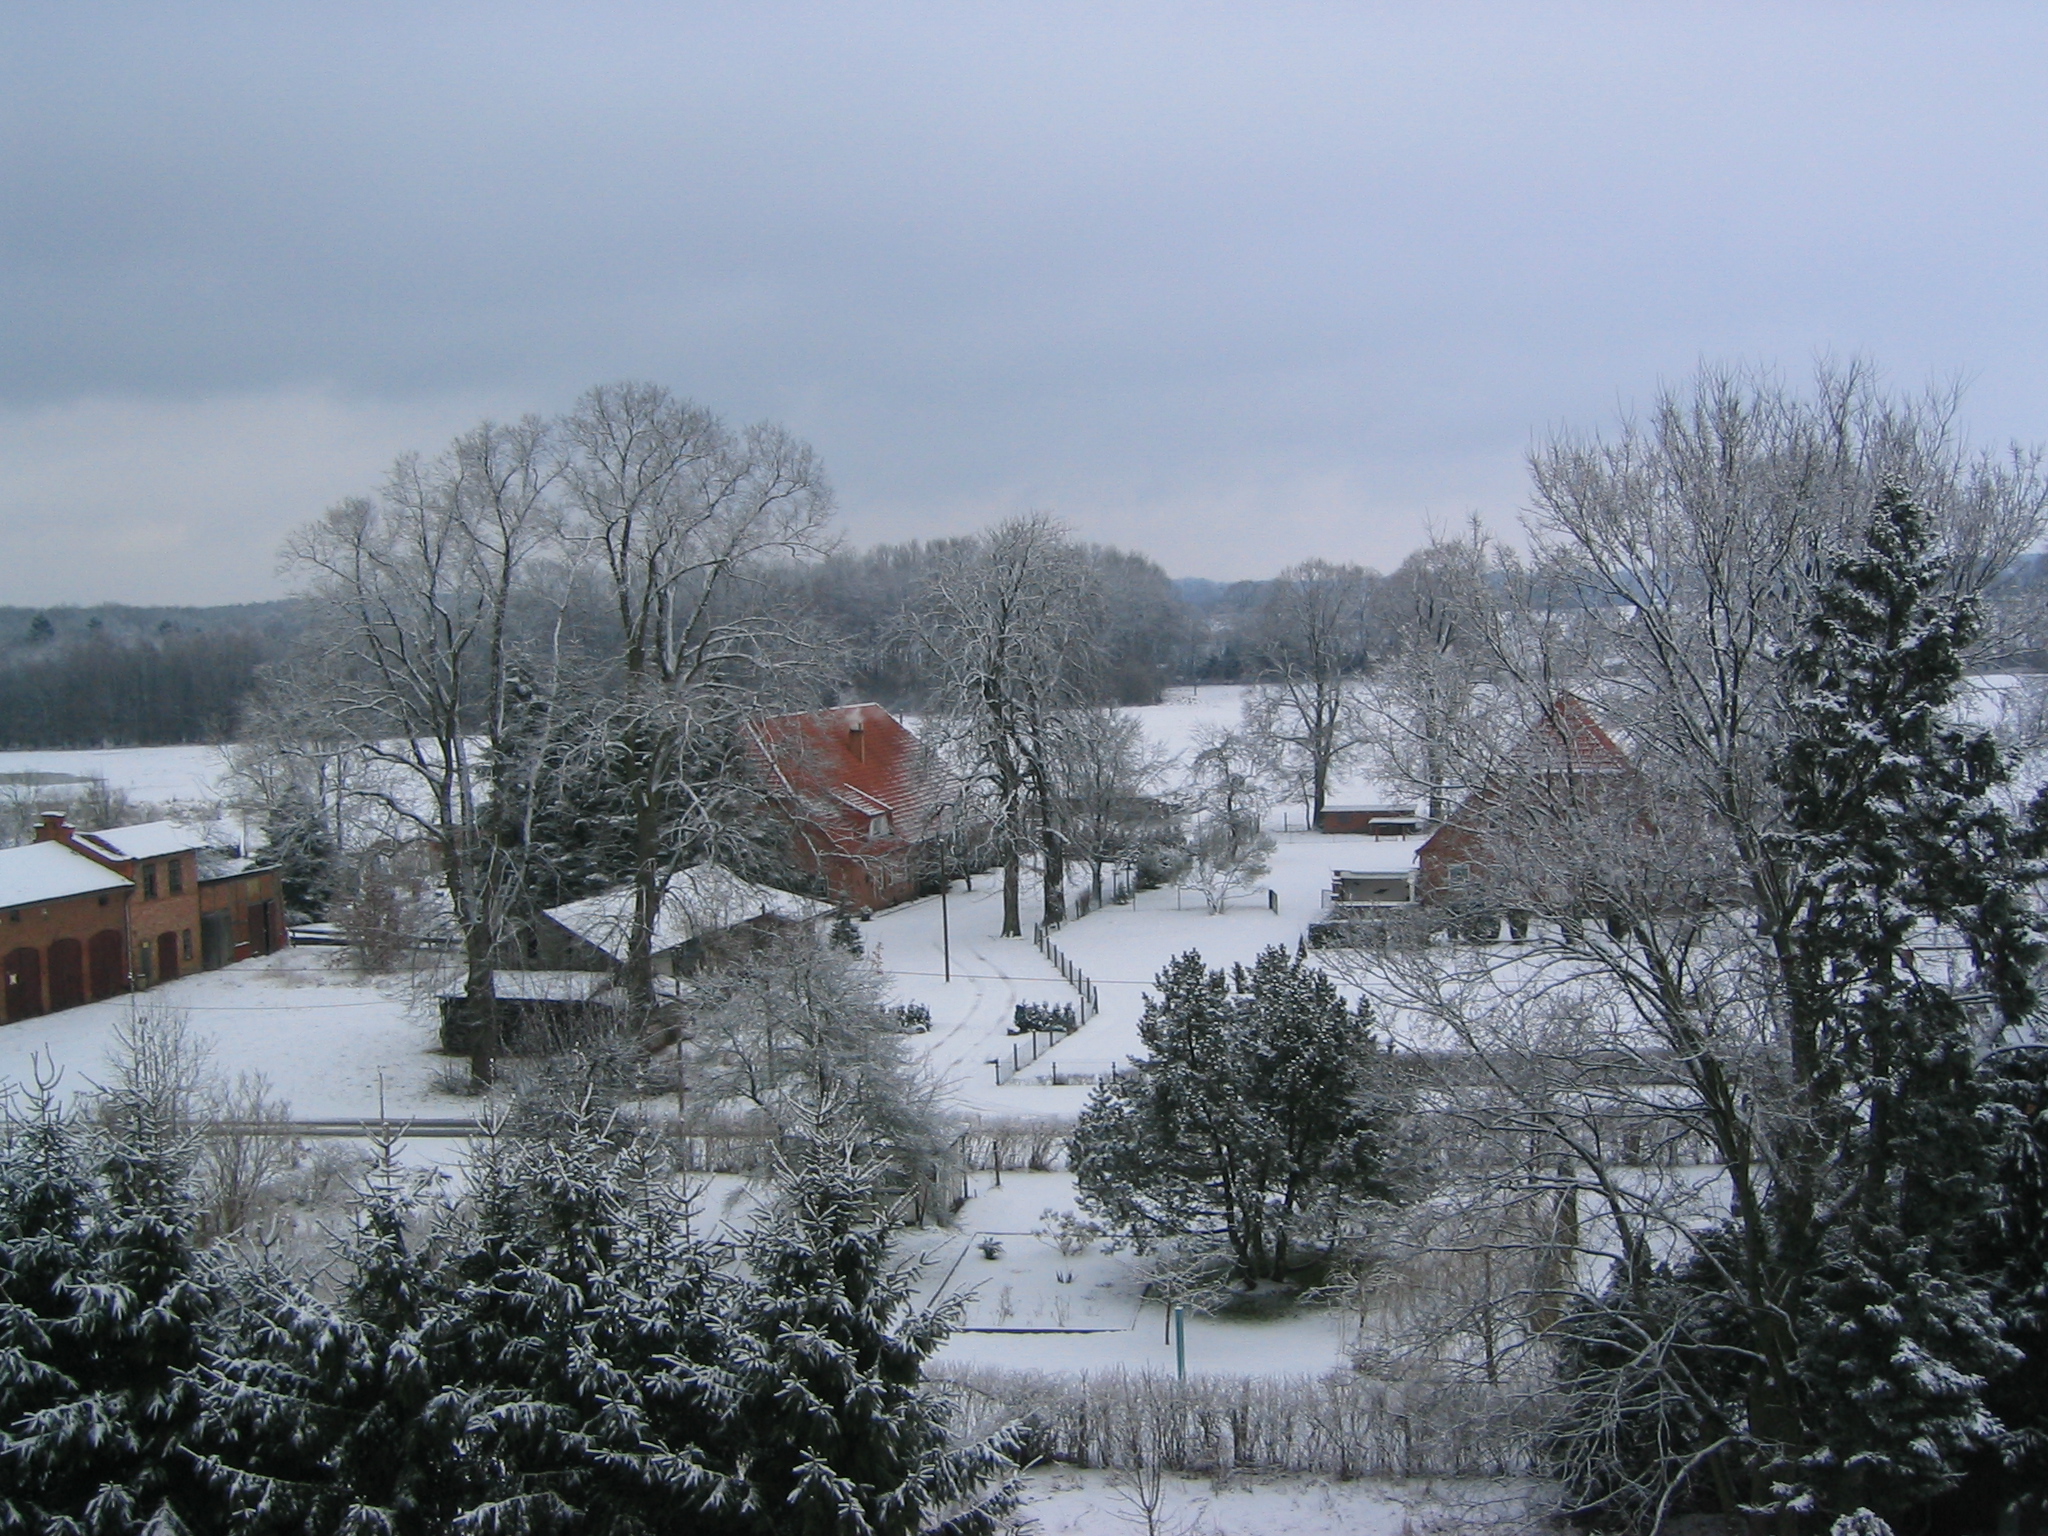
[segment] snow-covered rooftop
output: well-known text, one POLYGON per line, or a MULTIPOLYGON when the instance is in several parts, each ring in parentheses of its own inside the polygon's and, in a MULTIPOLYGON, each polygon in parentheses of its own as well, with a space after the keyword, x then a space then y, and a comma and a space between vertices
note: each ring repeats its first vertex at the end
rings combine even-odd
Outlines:
POLYGON ((206 847, 208 840, 204 833, 184 823, 165 820, 78 834, 80 839, 104 849, 113 857, 126 860, 152 859, 206 847))
MULTIPOLYGON (((832 911, 832 904, 754 883, 717 864, 703 864, 681 872, 672 880, 655 927, 652 949, 659 954, 702 936, 767 915, 797 921, 821 916, 832 911)), ((630 887, 622 887, 546 911, 547 917, 616 960, 625 959, 634 911, 634 893, 630 887)))
POLYGON ((85 894, 126 890, 130 880, 57 843, 47 842, 0 850, 0 908, 10 908, 85 894))

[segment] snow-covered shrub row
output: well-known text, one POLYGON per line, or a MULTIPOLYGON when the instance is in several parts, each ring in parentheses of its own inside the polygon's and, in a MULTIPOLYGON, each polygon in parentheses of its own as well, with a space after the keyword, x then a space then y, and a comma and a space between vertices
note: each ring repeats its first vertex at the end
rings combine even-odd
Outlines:
POLYGON ((1033 1172, 1064 1171, 1067 1166, 1069 1125, 1040 1119, 985 1119, 970 1124, 962 1132, 956 1145, 960 1165, 969 1169, 1025 1170, 1033 1172))
POLYGON ((1183 1382, 1152 1372, 1040 1373, 981 1367, 950 1367, 943 1381, 962 1401, 964 1412, 996 1420, 1021 1419, 1029 1428, 1025 1451, 1038 1458, 1087 1467, 1127 1469, 1155 1456, 1168 1470, 1298 1472, 1345 1478, 1368 1476, 1518 1477, 1531 1471, 1543 1414, 1528 1396, 1473 1382, 1389 1381, 1355 1374, 1247 1376, 1195 1375, 1183 1382))

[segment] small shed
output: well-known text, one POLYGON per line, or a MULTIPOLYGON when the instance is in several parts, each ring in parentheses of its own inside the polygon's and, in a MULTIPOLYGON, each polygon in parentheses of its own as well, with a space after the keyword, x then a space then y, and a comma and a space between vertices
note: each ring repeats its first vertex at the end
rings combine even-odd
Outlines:
POLYGON ((1400 929, 1400 914, 1416 903, 1416 871, 1412 860, 1376 868, 1334 870, 1330 888, 1324 893, 1323 917, 1309 925, 1308 938, 1313 947, 1352 947, 1389 942, 1400 929))
POLYGON ((1415 872, 1412 863, 1396 868, 1334 871, 1328 902, 1333 910, 1357 906, 1386 907, 1412 904, 1415 899, 1415 872))
POLYGON ((1317 817, 1316 830, 1328 834, 1363 834, 1384 837, 1400 837, 1418 835, 1424 828, 1424 822, 1412 804, 1374 804, 1370 805, 1326 805, 1317 817))
MULTIPOLYGON (((529 971, 503 970, 492 972, 493 992, 497 1005, 501 1049, 513 1054, 546 1053, 574 1040, 607 1033, 619 1016, 624 1001, 614 990, 610 975, 593 971, 529 971)), ((441 1046, 454 1054, 471 1054, 481 1045, 479 1026, 465 1007, 465 989, 459 982, 438 993, 441 1046)))

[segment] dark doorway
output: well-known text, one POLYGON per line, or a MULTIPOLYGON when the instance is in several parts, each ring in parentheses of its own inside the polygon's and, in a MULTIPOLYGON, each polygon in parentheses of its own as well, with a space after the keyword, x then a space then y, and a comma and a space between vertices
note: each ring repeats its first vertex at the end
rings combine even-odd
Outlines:
POLYGON ((156 946, 156 981, 163 982, 177 979, 179 974, 178 937, 175 932, 165 932, 159 936, 156 946))
POLYGON ((206 971, 218 969, 232 962, 234 946, 232 915, 224 910, 204 913, 201 919, 201 962, 206 971))
POLYGON ((77 938, 66 937, 53 941, 48 950, 48 979, 49 1007, 53 1011, 79 1006, 86 1001, 83 947, 77 938))
POLYGON ((247 915, 249 940, 255 955, 268 955, 274 947, 272 935, 273 903, 269 901, 249 904, 247 915))
POLYGON ((88 957, 92 999, 97 1000, 117 995, 126 989, 127 981, 122 934, 117 929, 97 932, 89 942, 88 957))
POLYGON ((22 947, 8 953, 4 962, 6 1015, 9 1022, 40 1015, 43 1011, 42 959, 40 950, 29 947, 22 947))

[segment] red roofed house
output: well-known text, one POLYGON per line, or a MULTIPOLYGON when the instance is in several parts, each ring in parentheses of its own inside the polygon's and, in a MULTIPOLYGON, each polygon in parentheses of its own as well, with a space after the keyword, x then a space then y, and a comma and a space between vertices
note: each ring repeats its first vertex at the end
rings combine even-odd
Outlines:
POLYGON ((1568 894, 1541 888, 1567 873, 1561 868, 1545 871, 1540 853, 1559 828, 1573 822, 1607 822, 1619 813, 1623 825, 1640 826, 1641 808, 1633 794, 1641 779, 1628 757, 1578 696, 1560 693, 1533 728, 1418 849, 1418 899, 1427 904, 1455 905, 1486 900, 1480 893, 1498 889, 1505 878, 1521 886, 1522 905, 1570 904, 1568 894))
POLYGON ((866 703, 759 720, 751 729, 751 744, 767 778, 770 796, 793 825, 792 855, 798 866, 820 877, 832 899, 847 907, 879 910, 936 887, 942 844, 960 795, 960 785, 904 725, 879 704, 866 703))

